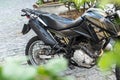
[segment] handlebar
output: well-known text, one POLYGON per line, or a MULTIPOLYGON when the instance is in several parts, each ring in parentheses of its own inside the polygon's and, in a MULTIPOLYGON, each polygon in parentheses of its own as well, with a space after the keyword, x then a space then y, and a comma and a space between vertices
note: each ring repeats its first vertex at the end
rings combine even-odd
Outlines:
MULTIPOLYGON (((27 9, 24 9, 20 10, 26 14, 33 14, 38 16, 42 14, 47 14, 47 12, 44 12, 36 10, 25 8, 27 9)), ((25 15, 20 15, 23 16, 27 16, 25 15)))

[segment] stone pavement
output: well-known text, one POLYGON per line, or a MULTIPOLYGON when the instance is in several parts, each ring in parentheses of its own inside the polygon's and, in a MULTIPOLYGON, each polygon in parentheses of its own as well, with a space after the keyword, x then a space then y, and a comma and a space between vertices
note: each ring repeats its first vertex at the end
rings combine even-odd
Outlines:
POLYGON ((31 5, 36 1, 34 0, 0 0, 0 58, 4 58, 8 56, 15 55, 20 55, 24 53, 24 48, 26 44, 30 38, 30 36, 34 35, 33 34, 25 35, 25 36, 21 34, 21 31, 24 23, 28 22, 27 21, 26 19, 21 17, 22 11, 21 13, 21 9, 25 8, 29 7, 27 8, 32 8, 32 6, 31 5))
MULTIPOLYGON (((31 31, 27 34, 26 35, 22 35, 21 32, 23 25, 23 24, 27 22, 27 19, 23 18, 19 15, 21 15, 21 9, 26 8, 32 8, 32 3, 33 5, 36 0, 0 0, 0 63, 4 63, 6 58, 11 57, 15 57, 17 58, 21 56, 24 56, 24 52, 26 44, 30 38, 34 36, 35 34, 31 31)), ((76 77, 76 80, 115 80, 115 76, 114 76, 113 72, 110 72, 107 76, 102 74, 96 67, 91 68, 93 69, 89 69, 77 68, 73 70, 68 70, 64 73, 69 76, 71 75, 76 77)))

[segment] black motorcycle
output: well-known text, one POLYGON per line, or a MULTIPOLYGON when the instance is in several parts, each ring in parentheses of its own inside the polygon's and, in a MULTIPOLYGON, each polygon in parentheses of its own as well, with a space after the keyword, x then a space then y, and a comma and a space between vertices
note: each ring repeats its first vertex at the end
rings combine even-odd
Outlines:
POLYGON ((113 21, 115 17, 119 15, 116 13, 112 14, 108 16, 103 10, 95 8, 90 8, 81 16, 75 20, 67 18, 62 17, 54 14, 49 13, 36 10, 28 9, 22 9, 22 13, 23 11, 25 14, 21 16, 27 16, 25 17, 29 18, 29 21, 26 25, 25 23, 22 32, 24 34, 28 33, 30 30, 31 29, 38 35, 34 37, 28 42, 28 43, 26 47, 25 55, 28 56, 28 63, 34 65, 38 65, 46 63, 49 60, 53 58, 57 58, 61 56, 65 57, 69 62, 69 64, 71 64, 75 66, 89 68, 93 67, 96 63, 98 58, 103 54, 103 51, 110 41, 111 38, 114 38, 118 36, 118 30, 115 25, 113 21))

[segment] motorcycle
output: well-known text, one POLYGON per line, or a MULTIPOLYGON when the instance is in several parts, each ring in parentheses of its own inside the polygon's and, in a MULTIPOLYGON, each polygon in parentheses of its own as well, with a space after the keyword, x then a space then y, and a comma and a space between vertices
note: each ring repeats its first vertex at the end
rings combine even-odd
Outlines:
POLYGON ((26 8, 21 11, 25 13, 21 16, 25 16, 30 19, 29 20, 27 24, 24 24, 24 26, 22 32, 24 35, 30 31, 31 28, 32 30, 38 35, 34 37, 30 39, 30 40, 27 44, 25 52, 25 55, 28 56, 28 64, 35 65, 35 66, 38 65, 44 64, 49 60, 53 58, 58 58, 62 56, 66 58, 68 60, 69 64, 71 64, 78 67, 90 68, 94 66, 96 64, 97 60, 103 53, 103 51, 109 43, 111 38, 115 38, 118 37, 118 30, 114 24, 113 19, 114 21, 114 16, 119 18, 119 14, 116 12, 108 16, 103 10, 95 8, 91 8, 87 10, 84 14, 75 20, 67 18, 62 17, 54 14, 49 13, 36 10, 34 10, 26 8))

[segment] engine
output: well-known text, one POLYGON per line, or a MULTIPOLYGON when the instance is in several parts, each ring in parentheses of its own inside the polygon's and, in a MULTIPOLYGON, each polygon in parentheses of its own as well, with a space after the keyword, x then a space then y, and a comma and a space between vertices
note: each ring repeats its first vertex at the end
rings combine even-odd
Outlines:
POLYGON ((73 60, 80 66, 87 67, 92 67, 90 66, 94 64, 94 59, 87 55, 84 51, 80 49, 81 50, 77 50, 75 51, 73 56, 72 59, 73 60))
POLYGON ((101 45, 97 44, 93 44, 89 41, 86 42, 85 40, 84 42, 80 42, 78 46, 76 46, 76 48, 73 54, 72 59, 78 66, 80 66, 88 68, 92 67, 96 62, 96 60, 99 56, 101 52, 101 48, 99 49, 97 48, 101 45))
MULTIPOLYGON (((80 44, 80 46, 84 47, 82 46, 86 47, 87 52, 86 51, 83 49, 79 49, 75 50, 74 54, 73 55, 72 60, 78 64, 80 66, 88 68, 92 67, 96 62, 96 59, 97 58, 99 57, 100 56, 104 53, 103 52, 101 49, 101 51, 97 51, 93 50, 91 46, 89 45, 91 44, 84 44, 86 43, 82 44, 84 43, 80 44), (95 59, 95 57, 89 57, 91 56, 87 53, 88 52, 91 53, 93 55, 99 55, 98 56, 96 56, 96 57, 95 59)), ((112 50, 112 45, 109 43, 108 43, 105 49, 109 51, 112 50)))

